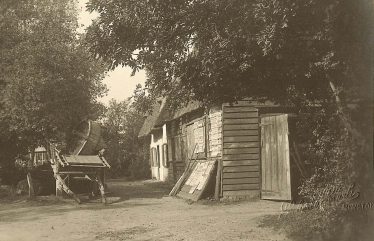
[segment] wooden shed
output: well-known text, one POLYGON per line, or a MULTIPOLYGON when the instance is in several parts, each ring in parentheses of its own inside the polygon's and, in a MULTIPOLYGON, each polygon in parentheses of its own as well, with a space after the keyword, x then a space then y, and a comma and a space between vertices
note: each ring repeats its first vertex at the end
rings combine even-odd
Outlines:
MULTIPOLYGON (((168 163, 169 180, 176 183, 192 159, 196 163, 214 161, 218 171, 219 196, 225 198, 254 198, 259 197, 263 199, 280 200, 291 200, 295 198, 299 178, 298 174, 300 167, 291 156, 295 156, 292 143, 292 119, 294 115, 290 107, 279 106, 269 102, 262 103, 247 100, 231 104, 225 104, 208 109, 204 109, 195 103, 188 105, 182 113, 179 109, 177 115, 171 111, 158 123, 165 126, 167 143, 167 154, 163 162, 168 163)), ((192 196, 197 189, 189 186, 180 190, 184 197, 192 196)), ((198 183, 194 180, 194 186, 199 187, 198 183)))

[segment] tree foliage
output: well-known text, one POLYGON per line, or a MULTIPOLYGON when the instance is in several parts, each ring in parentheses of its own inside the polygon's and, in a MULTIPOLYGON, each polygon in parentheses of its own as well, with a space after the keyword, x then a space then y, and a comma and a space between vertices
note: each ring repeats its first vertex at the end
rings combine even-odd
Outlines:
POLYGON ((143 115, 136 111, 132 103, 126 100, 121 102, 111 100, 104 119, 105 134, 105 138, 107 145, 106 158, 112 166, 111 173, 113 177, 124 176, 129 176, 135 178, 141 178, 148 177, 149 169, 148 162, 146 156, 148 154, 147 147, 145 151, 142 141, 137 138, 138 134, 143 122, 143 115))
MULTIPOLYGON (((105 93, 105 87, 101 82, 105 72, 105 65, 93 58, 82 44, 82 37, 76 32, 77 26, 77 14, 74 0, 24 0, 20 1, 2 1, 0 10, 2 14, 0 20, 0 73, 0 117, 1 139, 5 150, 16 144, 18 152, 26 151, 48 139, 67 140, 73 128, 81 121, 88 118, 96 119, 102 109, 96 98, 105 93)), ((13 162, 12 154, 2 161, 13 162)))
POLYGON ((330 114, 323 124, 331 125, 334 119, 340 128, 347 129, 352 138, 362 146, 361 152, 368 153, 372 137, 367 130, 371 129, 372 78, 371 67, 372 40, 373 6, 371 0, 325 0, 271 0, 239 1, 167 0, 113 1, 91 0, 88 5, 89 9, 99 13, 99 18, 89 27, 87 40, 91 50, 114 67, 118 65, 128 65, 135 71, 140 68, 146 68, 148 75, 146 86, 151 96, 166 95, 176 101, 201 100, 204 104, 230 102, 246 97, 261 99, 269 99, 279 103, 290 103, 300 108, 308 106, 319 106, 330 114), (332 115, 338 113, 338 120, 332 115))
POLYGON ((147 84, 151 93, 197 99, 205 103, 214 102, 231 101, 245 97, 263 97, 281 102, 289 100, 291 96, 308 100, 326 100, 331 92, 328 82, 333 81, 341 96, 346 96, 350 87, 350 93, 357 89, 361 90, 348 98, 354 99, 364 94, 368 98, 368 92, 362 93, 362 86, 367 87, 369 83, 369 63, 371 15, 372 6, 370 1, 330 0, 326 1, 310 0, 298 1, 294 0, 220 1, 183 0, 173 1, 146 0, 136 1, 111 1, 91 0, 88 6, 92 11, 96 11, 101 15, 88 30, 88 40, 91 45, 91 50, 103 58, 114 67, 118 65, 128 65, 134 69, 147 68, 149 75, 147 84))

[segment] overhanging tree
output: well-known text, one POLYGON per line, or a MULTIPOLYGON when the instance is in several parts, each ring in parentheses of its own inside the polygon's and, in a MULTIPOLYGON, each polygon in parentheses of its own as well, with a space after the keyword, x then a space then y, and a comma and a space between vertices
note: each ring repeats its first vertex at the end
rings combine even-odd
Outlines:
POLYGON ((107 1, 91 0, 88 6, 92 11, 96 11, 101 15, 88 30, 88 40, 91 45, 91 50, 103 58, 114 67, 118 65, 128 65, 134 69, 147 68, 149 74, 148 85, 151 91, 160 94, 175 95, 198 99, 204 102, 230 101, 250 96, 266 97, 281 101, 287 101, 291 93, 307 100, 319 100, 329 98, 332 84, 335 93, 355 86, 355 89, 368 86, 368 70, 370 43, 371 3, 367 0, 351 1, 347 0, 333 1, 265 1, 261 0, 255 1, 159 1, 155 0, 131 1, 107 1))

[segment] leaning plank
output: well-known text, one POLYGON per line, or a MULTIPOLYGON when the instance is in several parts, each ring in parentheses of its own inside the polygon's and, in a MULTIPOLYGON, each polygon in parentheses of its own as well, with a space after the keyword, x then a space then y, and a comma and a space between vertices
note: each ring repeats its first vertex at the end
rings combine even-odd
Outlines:
POLYGON ((62 184, 63 191, 73 198, 79 205, 81 202, 77 195, 74 194, 74 192, 72 192, 66 184, 64 180, 62 179, 60 175, 56 174, 54 174, 55 178, 60 184, 61 186, 62 184))
POLYGON ((183 181, 185 180, 186 176, 186 172, 184 172, 180 177, 177 182, 172 189, 169 194, 169 196, 175 196, 176 194, 179 190, 181 186, 183 181))
POLYGON ((197 195, 196 201, 201 199, 203 195, 206 190, 206 188, 209 182, 213 177, 214 179, 214 175, 213 175, 215 170, 217 170, 213 167, 216 165, 217 161, 214 161, 213 166, 210 170, 208 174, 208 176, 205 181, 201 188, 201 190, 197 195))

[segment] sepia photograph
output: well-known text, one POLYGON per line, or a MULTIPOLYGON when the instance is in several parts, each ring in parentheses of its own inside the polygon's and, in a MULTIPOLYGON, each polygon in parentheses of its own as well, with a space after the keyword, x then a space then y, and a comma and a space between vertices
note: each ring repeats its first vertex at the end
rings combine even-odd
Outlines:
POLYGON ((329 241, 374 241, 374 101, 374 0, 0 0, 0 241, 329 241))

